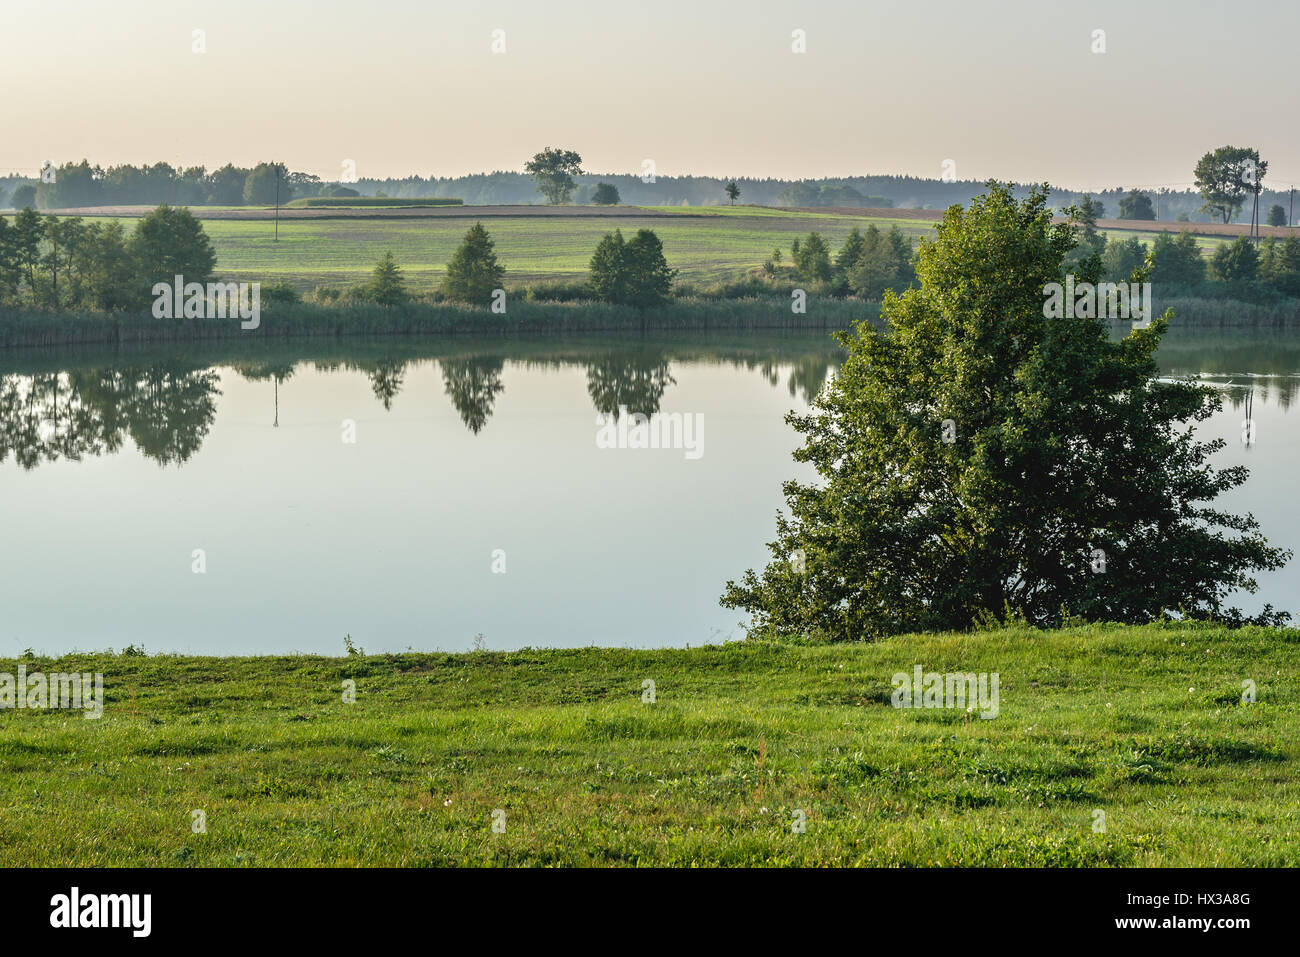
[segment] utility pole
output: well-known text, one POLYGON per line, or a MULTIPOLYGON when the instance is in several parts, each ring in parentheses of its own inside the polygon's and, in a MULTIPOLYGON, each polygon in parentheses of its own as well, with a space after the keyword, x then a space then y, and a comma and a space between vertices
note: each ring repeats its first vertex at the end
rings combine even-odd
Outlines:
POLYGON ((275 166, 276 176, 276 188, 275 211, 275 237, 274 241, 278 243, 278 221, 279 199, 280 173, 280 168, 278 162, 275 166))
POLYGON ((1294 198, 1295 188, 1293 185, 1290 189, 1290 209, 1288 226, 1294 226, 1295 222, 1294 215, 1294 198))

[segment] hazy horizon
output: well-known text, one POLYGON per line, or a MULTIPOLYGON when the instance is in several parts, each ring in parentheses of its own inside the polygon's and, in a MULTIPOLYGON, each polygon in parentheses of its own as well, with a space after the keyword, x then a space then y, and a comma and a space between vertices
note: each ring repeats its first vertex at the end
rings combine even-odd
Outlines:
POLYGON ((1269 187, 1300 180, 1299 135, 1290 123, 1289 38, 1300 23, 1300 10, 1247 2, 1153 2, 1142 7, 1102 0, 1083 11, 1041 9, 1026 0, 1009 0, 994 17, 961 3, 848 5, 759 2, 740 14, 673 1, 653 4, 562 3, 542 9, 511 0, 471 10, 434 10, 406 0, 356 6, 336 0, 267 6, 246 0, 100 7, 88 0, 11 0, 0 77, 8 88, 24 92, 9 102, 0 173, 35 175, 45 160, 216 166, 274 160, 333 181, 351 159, 359 177, 444 176, 519 169, 532 153, 546 145, 575 149, 593 173, 639 173, 644 159, 653 159, 658 174, 794 179, 879 174, 937 178, 950 158, 958 179, 1040 181, 1075 189, 1191 185, 1193 164, 1207 149, 1226 144, 1255 146, 1270 163, 1269 187), (1231 72, 1246 60, 1252 65, 1248 96, 1231 72), (807 53, 791 52, 793 30, 805 30, 807 53), (1105 29, 1106 53, 1092 53, 1095 29, 1105 29), (493 30, 505 30, 505 53, 492 53, 493 30), (205 52, 195 53, 193 30, 204 30, 205 52))

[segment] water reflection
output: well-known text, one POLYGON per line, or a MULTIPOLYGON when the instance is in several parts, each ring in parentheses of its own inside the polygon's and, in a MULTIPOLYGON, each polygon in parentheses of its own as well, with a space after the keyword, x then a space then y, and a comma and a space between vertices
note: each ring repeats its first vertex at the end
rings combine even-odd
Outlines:
POLYGON ((218 374, 213 370, 176 363, 155 363, 148 366, 49 372, 26 375, 11 373, 0 374, 0 462, 7 461, 11 452, 18 466, 29 470, 45 462, 115 453, 121 449, 124 438, 130 438, 143 455, 163 465, 183 463, 199 449, 215 418, 218 374))
MULTIPOLYGON (((711 363, 755 372, 776 389, 784 384, 791 398, 811 401, 844 356, 829 336, 749 337, 665 343, 592 340, 452 344, 415 340, 344 340, 260 349, 254 356, 223 353, 220 346, 196 347, 186 355, 72 360, 30 352, 0 356, 0 463, 12 458, 24 470, 49 462, 117 453, 128 437, 146 457, 163 465, 184 464, 200 447, 215 420, 220 368, 230 369, 246 380, 272 382, 270 423, 277 426, 281 386, 292 389, 295 371, 304 366, 323 372, 359 372, 368 378, 374 398, 385 411, 392 411, 415 364, 436 365, 446 396, 468 430, 478 436, 490 423, 511 366, 583 370, 595 412, 658 413, 667 392, 677 384, 672 370, 675 362, 711 363)), ((1167 375, 1193 375, 1224 388, 1226 405, 1243 412, 1253 400, 1288 410, 1300 392, 1300 348, 1279 331, 1171 331, 1157 357, 1167 375)))
POLYGON ((598 412, 618 416, 621 407, 630 413, 650 415, 659 411, 662 398, 667 387, 676 383, 669 370, 669 362, 661 354, 648 353, 629 355, 605 355, 587 365, 587 390, 598 412))
POLYGON ((476 435, 482 430, 491 416, 496 399, 504 389, 502 378, 505 362, 502 357, 473 357, 458 359, 444 359, 441 363, 445 392, 452 402, 465 425, 476 435))
POLYGON ((248 381, 272 383, 270 423, 278 427, 280 391, 303 365, 322 372, 360 372, 368 378, 374 397, 385 411, 392 411, 413 365, 436 362, 446 395, 467 429, 476 436, 488 425, 504 388, 507 365, 585 370, 588 394, 597 413, 658 413, 666 391, 677 384, 671 370, 674 361, 702 361, 756 371, 776 388, 785 377, 790 396, 810 401, 840 360, 840 350, 828 336, 730 345, 698 346, 593 343, 589 345, 513 344, 440 355, 435 345, 410 343, 385 348, 362 342, 351 345, 353 355, 277 355, 273 357, 173 356, 132 364, 109 361, 70 368, 66 361, 13 354, 0 359, 18 371, 0 372, 0 463, 12 458, 23 469, 33 469, 42 463, 117 453, 128 437, 145 456, 163 465, 184 464, 200 447, 215 420, 220 368, 227 368, 248 381))

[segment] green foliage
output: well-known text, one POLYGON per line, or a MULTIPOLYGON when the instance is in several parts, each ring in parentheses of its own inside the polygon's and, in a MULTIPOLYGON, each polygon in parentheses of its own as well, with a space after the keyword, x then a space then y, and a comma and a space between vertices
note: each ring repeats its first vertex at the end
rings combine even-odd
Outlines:
POLYGON ((1135 236, 1127 239, 1115 239, 1109 242, 1102 256, 1103 272, 1106 279, 1113 282, 1128 282, 1132 273, 1145 267, 1147 252, 1145 244, 1135 236))
POLYGON ((1239 281, 1250 281, 1256 279, 1259 269, 1259 254, 1253 241, 1243 235, 1230 243, 1218 247, 1210 264, 1211 274, 1217 279, 1230 282, 1239 281))
POLYGON ((1118 218, 1122 220, 1147 220, 1154 221, 1156 217, 1151 197, 1145 193, 1137 190, 1133 190, 1120 199, 1119 206, 1118 218))
POLYGON ((605 235, 597 246, 590 262, 589 283, 598 299, 613 303, 625 302, 626 297, 626 274, 623 263, 625 244, 621 231, 617 229, 612 233, 605 235))
POLYGON ((835 272, 840 275, 844 275, 855 266, 866 248, 866 243, 859 228, 854 227, 837 254, 835 260, 835 272))
POLYGON ((573 151, 546 147, 525 164, 525 170, 536 179, 538 189, 551 204, 567 203, 575 185, 574 176, 581 174, 581 156, 573 151))
POLYGON ((175 275, 183 276, 185 283, 195 282, 204 283, 213 278, 216 262, 216 255, 201 223, 186 208, 163 205, 151 211, 139 221, 128 245, 129 252, 136 260, 145 284, 150 287, 157 282, 171 283, 175 275))
POLYGON ((1259 277, 1280 291, 1291 296, 1300 296, 1300 237, 1289 236, 1283 241, 1279 242, 1270 238, 1262 244, 1260 251, 1259 277))
POLYGON ((732 206, 741 194, 741 190, 734 179, 728 182, 725 187, 725 191, 732 206))
POLYGON ((1270 208, 1268 213, 1266 222, 1268 226, 1277 227, 1288 226, 1288 217, 1287 210, 1282 206, 1278 204, 1273 204, 1270 208))
POLYGON ((468 230, 461 244, 448 264, 442 287, 443 294, 450 300, 486 305, 489 301, 494 290, 502 287, 505 269, 497 260, 494 243, 480 221, 468 230))
POLYGON ((1228 223, 1239 214, 1246 195, 1260 191, 1268 164, 1260 159, 1258 149, 1224 146, 1208 152, 1201 157, 1194 170, 1195 183, 1204 200, 1203 210, 1222 217, 1223 223, 1228 223))
POLYGON ((620 229, 605 236, 597 246, 590 263, 590 283, 597 297, 607 302, 631 305, 644 308, 664 303, 669 298, 676 272, 668 266, 660 240, 652 230, 640 229, 631 241, 624 242, 620 229))
POLYGON ((0 216, 0 305, 34 307, 52 310, 117 310, 142 307, 150 301, 153 283, 172 283, 178 273, 187 282, 206 282, 212 279, 216 256, 201 223, 185 209, 160 206, 141 219, 129 239, 121 223, 43 216, 28 208, 16 214, 12 226, 0 216))
POLYGON ((9 201, 11 206, 17 210, 21 210, 25 208, 35 208, 36 204, 36 186, 31 184, 25 184, 17 187, 13 192, 9 201))
POLYGON ((1180 231, 1176 239, 1166 232, 1158 233, 1153 243, 1150 279, 1154 286, 1201 283, 1205 278, 1207 265, 1193 236, 1187 231, 1180 231))
POLYGON ((803 282, 817 284, 830 282, 833 277, 833 269, 828 246, 820 234, 814 231, 801 243, 797 242, 792 247, 792 259, 796 278, 803 282))
MULTIPOLYGON (((949 208, 933 242, 923 243, 916 261, 920 287, 884 298, 885 331, 862 322, 855 335, 840 334, 850 356, 809 413, 787 417, 806 440, 794 458, 817 469, 820 484, 785 483, 788 516, 778 515, 771 565, 726 586, 722 604, 751 612, 756 631, 828 640, 859 640, 916 630, 969 628, 988 616, 1021 618, 1033 626, 1051 626, 1067 619, 1146 622, 1174 613, 1227 618, 1224 599, 1235 590, 1255 591, 1254 570, 1281 568, 1291 553, 1268 546, 1253 518, 1217 510, 1215 499, 1246 482, 1245 468, 1214 469, 1208 460, 1225 443, 1199 441, 1195 430, 1223 401, 1210 386, 1161 380, 1153 356, 1169 316, 1114 343, 1104 320, 1044 318, 1044 288, 1065 281, 1067 257, 1079 239, 1074 225, 1052 223, 1045 186, 1018 203, 1007 186, 995 183, 967 209, 949 208), (1095 573, 1096 549, 1105 555, 1106 573, 1095 573)), ((1084 261, 1080 281, 1096 282, 1101 264, 1095 255, 1084 261)))
POLYGON ((273 282, 262 286, 260 290, 260 297, 263 302, 274 303, 297 303, 301 300, 298 292, 289 284, 285 282, 273 282))
POLYGON ((249 172, 244 185, 243 198, 244 202, 256 205, 286 204, 292 198, 293 188, 289 182, 289 173, 283 163, 260 163, 249 172))
POLYGON ((818 183, 813 181, 798 181, 782 190, 776 199, 776 205, 790 207, 867 207, 886 208, 894 206, 893 202, 880 196, 866 196, 860 191, 847 183, 836 181, 818 183))
POLYGON ((916 279, 912 264, 913 251, 910 243, 896 226, 884 235, 873 223, 866 231, 857 258, 847 270, 846 279, 849 290, 858 297, 873 300, 881 299, 886 290, 902 291, 916 279))
POLYGON ((1099 258, 1104 254, 1107 242, 1107 236, 1097 230, 1097 221, 1105 216, 1104 205, 1099 201, 1094 200, 1089 196, 1085 196, 1076 206, 1066 209, 1070 219, 1078 228, 1077 243, 1069 255, 1067 265, 1071 267, 1077 267, 1091 257, 1095 256, 1099 258))
POLYGON ((361 295, 362 300, 385 306, 393 306, 403 304, 408 298, 404 277, 391 252, 386 252, 376 265, 369 282, 362 290, 361 295))
POLYGON ((617 205, 620 201, 620 196, 616 187, 611 184, 602 182, 596 185, 592 195, 592 203, 596 205, 617 205))

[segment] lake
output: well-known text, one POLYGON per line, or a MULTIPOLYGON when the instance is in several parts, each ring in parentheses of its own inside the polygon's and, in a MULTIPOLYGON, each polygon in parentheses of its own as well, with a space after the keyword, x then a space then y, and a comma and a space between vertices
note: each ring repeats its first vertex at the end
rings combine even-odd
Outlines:
MULTIPOLYGON (((764 562, 784 479, 812 477, 789 457, 800 439, 782 417, 806 405, 843 356, 826 335, 677 336, 670 340, 623 335, 548 340, 305 340, 255 349, 222 344, 120 352, 13 352, 0 357, 0 655, 126 647, 199 654, 342 653, 345 634, 366 651, 588 646, 681 647, 742 637, 741 615, 716 604, 726 580, 764 562), (650 438, 626 415, 597 419, 619 409, 650 414, 665 428, 650 438)), ((1225 407, 1202 430, 1228 441, 1215 464, 1249 464, 1251 480, 1222 501, 1233 510, 1254 512, 1272 543, 1300 550, 1294 482, 1300 466, 1294 403, 1300 383, 1300 341, 1282 331, 1170 332, 1159 359, 1169 375, 1196 374, 1225 389, 1225 407), (1243 446, 1241 421, 1252 407, 1256 441, 1243 446)), ((1296 605, 1298 558, 1280 572, 1260 576, 1261 591, 1238 602, 1247 611, 1296 605)))

